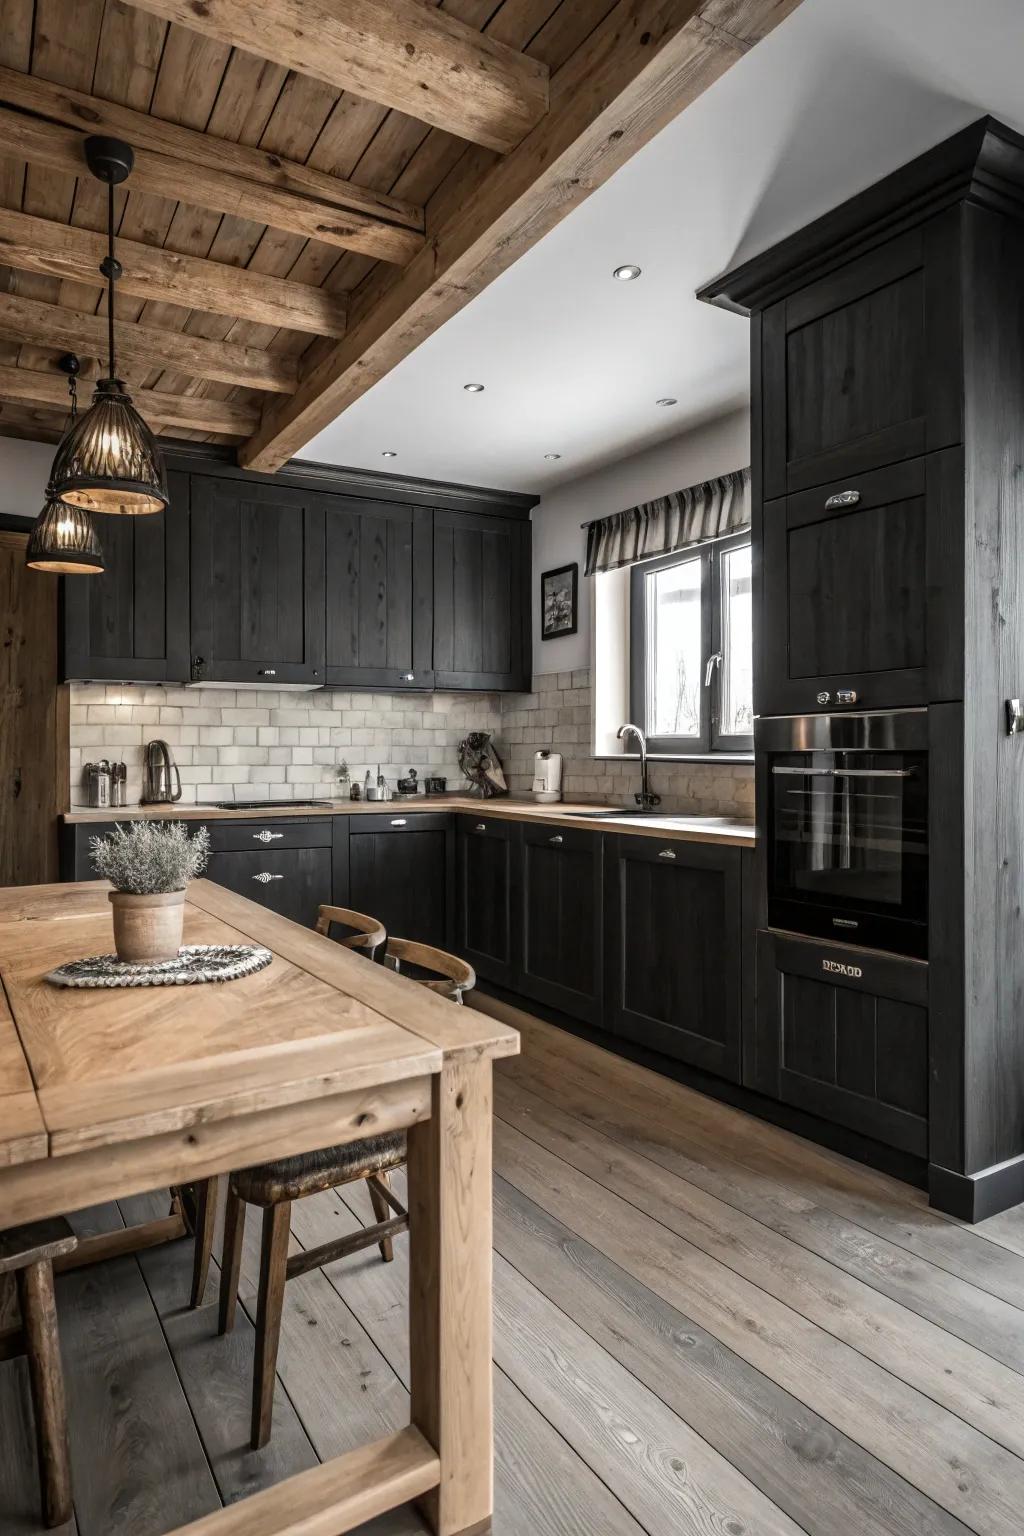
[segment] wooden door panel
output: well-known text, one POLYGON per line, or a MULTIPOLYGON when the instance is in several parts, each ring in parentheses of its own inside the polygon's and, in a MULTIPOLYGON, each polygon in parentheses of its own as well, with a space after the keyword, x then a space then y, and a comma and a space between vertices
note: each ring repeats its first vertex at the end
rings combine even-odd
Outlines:
POLYGON ((434 520, 434 619, 433 654, 437 687, 513 689, 530 687, 529 592, 529 524, 514 519, 437 510, 434 520))
POLYGON ((550 827, 522 827, 522 865, 519 910, 522 939, 516 990, 573 1016, 598 1026, 603 1016, 602 951, 603 876, 600 834, 568 829, 563 832, 550 827))
POLYGON ((513 822, 473 816, 459 816, 458 840, 457 949, 474 966, 479 977, 506 986, 512 985, 515 960, 515 917, 517 878, 518 826, 513 822))
POLYGON ((333 685, 399 688, 431 687, 432 513, 427 508, 330 496, 322 499, 325 521, 326 680, 333 685))
POLYGON ((211 854, 206 872, 207 878, 310 928, 317 920, 319 905, 331 901, 332 883, 331 848, 322 846, 251 852, 218 852, 211 854))
POLYGON ((454 887, 454 830, 450 823, 417 827, 415 816, 408 816, 405 828, 393 830, 363 830, 357 818, 351 818, 348 877, 350 906, 381 920, 390 935, 446 948, 452 943, 454 887))

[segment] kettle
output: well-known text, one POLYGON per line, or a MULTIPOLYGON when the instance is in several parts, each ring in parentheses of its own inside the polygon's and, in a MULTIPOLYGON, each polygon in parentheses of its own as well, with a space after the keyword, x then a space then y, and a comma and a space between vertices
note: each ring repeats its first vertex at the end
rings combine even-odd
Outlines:
POLYGON ((181 799, 182 791, 179 771, 173 760, 169 747, 164 740, 153 740, 146 745, 144 755, 142 802, 151 804, 168 803, 181 799), (175 788, 172 793, 172 775, 175 788))

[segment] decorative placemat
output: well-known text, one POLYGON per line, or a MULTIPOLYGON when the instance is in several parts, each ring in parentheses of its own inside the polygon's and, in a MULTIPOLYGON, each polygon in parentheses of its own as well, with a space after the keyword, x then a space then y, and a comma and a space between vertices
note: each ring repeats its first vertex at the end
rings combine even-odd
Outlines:
POLYGON ((115 954, 86 957, 62 965, 46 975, 45 980, 57 986, 76 988, 118 988, 148 986, 178 986, 229 981, 255 973, 271 963, 273 953, 264 947, 247 945, 198 945, 181 947, 176 958, 168 961, 148 964, 134 964, 120 961, 115 954))

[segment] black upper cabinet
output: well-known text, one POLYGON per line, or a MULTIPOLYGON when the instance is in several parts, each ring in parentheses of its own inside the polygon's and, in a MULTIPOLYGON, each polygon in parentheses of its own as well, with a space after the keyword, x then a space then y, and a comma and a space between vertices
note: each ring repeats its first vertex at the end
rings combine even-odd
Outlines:
POLYGON ((234 479, 196 477, 192 479, 191 538, 191 675, 192 681, 288 683, 323 683, 324 654, 324 516, 319 493, 234 479))
POLYGON ((434 622, 433 653, 436 688, 462 689, 528 690, 531 684, 530 593, 530 523, 498 516, 438 510, 434 513, 434 622))
POLYGON ((517 905, 521 937, 518 973, 514 983, 515 990, 583 1021, 599 1026, 602 1021, 602 938, 603 884, 600 834, 580 829, 524 825, 522 829, 522 866, 517 905))
POLYGON ((511 987, 516 956, 519 829, 516 822, 482 815, 460 815, 458 829, 456 948, 474 967, 480 978, 511 987))
POLYGON ((449 949, 453 936, 455 883, 454 874, 455 831, 452 816, 439 812, 409 813, 397 810, 392 814, 366 814, 350 817, 348 885, 350 907, 380 920, 390 935, 449 949))
POLYGON ((741 973, 745 961, 741 900, 741 849, 675 841, 663 844, 653 837, 608 836, 605 840, 606 903, 606 975, 605 1027, 610 1031, 647 1048, 734 1081, 740 1078, 741 1034, 741 973))
POLYGON ((63 581, 63 676, 68 680, 175 682, 189 678, 188 617, 189 476, 173 471, 169 476, 170 504, 165 513, 145 516, 96 516, 95 520, 104 555, 104 573, 86 578, 72 577, 63 581))
POLYGON ((331 496, 323 498, 325 525, 325 586, 326 682, 340 686, 392 689, 432 687, 432 511, 427 508, 397 503, 331 496))
POLYGON ((763 496, 771 499, 961 442, 959 341, 958 256, 955 222, 944 215, 854 259, 765 309, 762 319, 763 496))

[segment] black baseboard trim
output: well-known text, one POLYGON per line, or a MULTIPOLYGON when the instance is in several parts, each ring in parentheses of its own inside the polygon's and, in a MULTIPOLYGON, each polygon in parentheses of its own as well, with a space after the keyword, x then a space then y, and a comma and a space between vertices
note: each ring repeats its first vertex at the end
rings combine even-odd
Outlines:
POLYGON ((936 1164, 928 1165, 928 1187, 930 1204, 937 1209, 967 1222, 976 1223, 1024 1202, 1024 1154, 973 1174, 961 1174, 936 1164))
POLYGON ((571 1018, 557 1010, 486 981, 478 981, 477 992, 535 1016, 578 1037, 724 1103, 919 1188, 928 1188, 928 1167, 924 1159, 887 1146, 765 1096, 739 1084, 733 1083, 571 1018))

